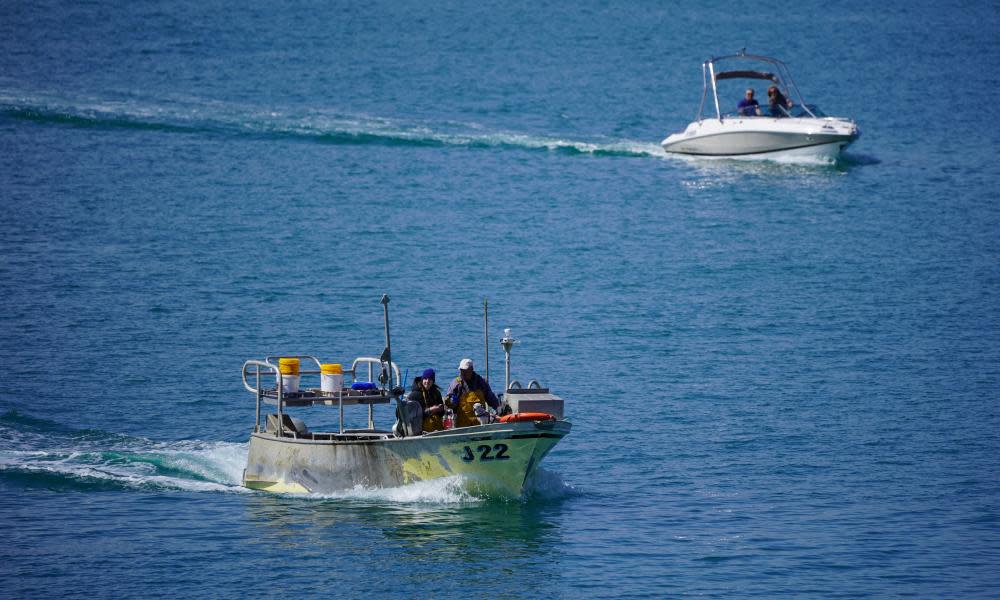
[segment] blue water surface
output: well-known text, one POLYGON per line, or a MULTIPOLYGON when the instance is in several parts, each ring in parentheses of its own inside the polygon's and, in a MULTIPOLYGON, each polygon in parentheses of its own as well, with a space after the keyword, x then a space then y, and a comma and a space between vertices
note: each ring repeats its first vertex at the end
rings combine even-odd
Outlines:
MULTIPOLYGON (((11 0, 0 4, 0 527, 0 584, 6 597, 226 597, 336 594, 346 598, 996 597, 1000 556, 1000 211, 996 191, 1000 130, 989 109, 1000 91, 1000 11, 993 2, 793 4, 546 2, 282 2, 243 6, 213 0, 121 3, 11 0), (383 351, 381 294, 389 294, 393 357, 410 376, 430 365, 445 383, 466 355, 485 371, 482 301, 489 299, 491 380, 503 381, 501 330, 512 328, 514 377, 539 380, 566 400, 574 431, 548 456, 529 494, 520 500, 476 496, 457 479, 307 498, 265 495, 239 487, 255 406, 239 380, 243 360, 285 353, 313 354, 333 363, 383 351), (657 143, 695 117, 701 95, 701 60, 742 49, 784 58, 806 98, 829 114, 855 118, 864 134, 835 166, 691 160, 666 157, 657 143)), ((375 419, 388 426, 393 407, 383 406, 375 419)))

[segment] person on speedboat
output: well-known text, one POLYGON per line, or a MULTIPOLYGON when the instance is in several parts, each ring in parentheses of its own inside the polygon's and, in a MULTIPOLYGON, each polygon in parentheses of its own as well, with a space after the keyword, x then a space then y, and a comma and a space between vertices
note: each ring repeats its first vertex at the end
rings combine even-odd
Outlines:
POLYGON ((455 427, 465 427, 480 424, 475 411, 475 403, 486 404, 495 410, 499 408, 499 401, 484 378, 474 371, 473 360, 464 357, 459 364, 459 376, 450 384, 446 397, 446 402, 455 411, 455 427))
POLYGON ((422 377, 416 380, 408 399, 413 402, 418 402, 423 409, 422 432, 428 432, 444 430, 443 419, 445 409, 440 388, 435 383, 435 371, 430 368, 423 370, 422 377))
POLYGON ((793 107, 793 102, 784 96, 776 86, 773 85, 768 88, 768 104, 771 117, 778 118, 790 115, 787 110, 793 107))
POLYGON ((755 93, 752 88, 748 88, 745 93, 745 97, 738 102, 737 113, 741 116, 760 116, 761 113, 758 101, 754 97, 755 93))

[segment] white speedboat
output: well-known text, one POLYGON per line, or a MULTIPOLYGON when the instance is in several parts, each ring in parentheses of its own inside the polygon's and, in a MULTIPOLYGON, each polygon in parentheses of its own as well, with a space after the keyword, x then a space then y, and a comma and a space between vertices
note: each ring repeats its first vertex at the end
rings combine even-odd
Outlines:
POLYGON ((314 356, 285 356, 246 361, 242 370, 243 386, 256 397, 256 421, 251 435, 243 485, 251 489, 281 493, 332 493, 360 486, 383 488, 460 474, 471 491, 510 497, 521 497, 544 456, 571 430, 571 424, 563 418, 563 400, 532 381, 525 387, 510 379, 510 350, 514 342, 508 331, 501 342, 507 354, 505 392, 501 397, 504 416, 483 414, 478 425, 448 428, 428 433, 419 430, 422 412, 414 415, 414 404, 404 400, 398 366, 391 360, 386 306, 386 347, 380 357, 360 357, 346 369, 338 364, 324 364, 314 356), (339 410, 339 427, 315 430, 288 412, 291 408, 324 406, 339 410), (373 405, 387 403, 397 400, 397 423, 383 430, 374 426, 373 405), (345 429, 345 409, 359 406, 368 408, 367 427, 345 429), (310 378, 322 378, 320 387, 299 386, 310 378), (263 415, 264 405, 274 405, 275 412, 263 415), (300 363, 315 366, 300 370, 300 363))
POLYGON ((703 94, 697 118, 683 131, 671 135, 660 143, 666 152, 690 156, 834 162, 844 148, 858 138, 861 133, 852 119, 825 116, 818 108, 805 102, 784 63, 774 58, 742 53, 714 58, 703 63, 703 94), (737 108, 737 99, 745 97, 745 90, 760 92, 759 108, 737 108), (767 90, 774 87, 781 102, 768 103, 767 90), (733 110, 723 110, 722 105, 732 103, 733 110), (713 104, 706 115, 706 102, 713 104))

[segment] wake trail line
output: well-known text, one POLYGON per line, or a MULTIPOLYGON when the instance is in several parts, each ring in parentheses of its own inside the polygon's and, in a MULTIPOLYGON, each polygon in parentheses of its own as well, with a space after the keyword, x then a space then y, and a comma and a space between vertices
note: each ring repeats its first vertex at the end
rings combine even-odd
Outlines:
POLYGON ((363 115, 342 114, 331 110, 319 110, 303 112, 263 110, 258 107, 185 100, 181 101, 141 102, 133 100, 114 101, 97 99, 67 100, 36 95, 13 95, 0 92, 0 118, 71 127, 144 131, 179 134, 225 136, 257 139, 294 140, 337 145, 373 145, 409 147, 463 147, 473 149, 504 149, 554 152, 563 154, 617 157, 664 157, 664 153, 657 143, 625 140, 580 141, 553 136, 501 131, 487 131, 475 124, 408 123, 402 120, 363 115))

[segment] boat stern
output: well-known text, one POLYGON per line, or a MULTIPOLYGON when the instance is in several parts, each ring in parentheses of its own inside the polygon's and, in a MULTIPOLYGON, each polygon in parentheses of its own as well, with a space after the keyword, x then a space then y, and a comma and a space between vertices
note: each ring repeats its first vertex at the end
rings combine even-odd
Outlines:
POLYGON ((683 142, 698 132, 700 122, 696 121, 689 124, 684 131, 674 133, 665 138, 660 144, 665 152, 684 152, 679 147, 683 142))

